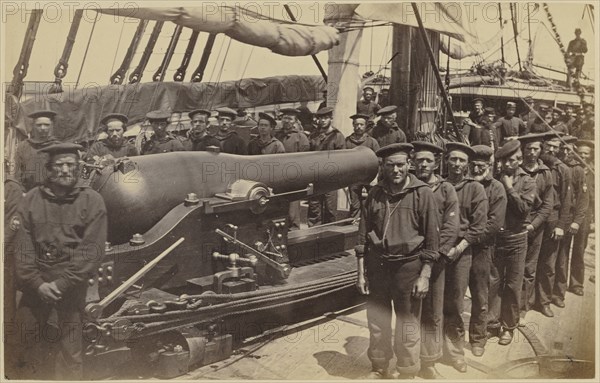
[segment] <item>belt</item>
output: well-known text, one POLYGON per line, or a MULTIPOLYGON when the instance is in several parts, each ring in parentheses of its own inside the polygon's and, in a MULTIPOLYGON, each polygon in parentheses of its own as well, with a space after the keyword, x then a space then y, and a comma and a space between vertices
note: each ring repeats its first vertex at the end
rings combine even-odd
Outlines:
POLYGON ((527 235, 527 231, 525 229, 524 231, 516 233, 511 231, 501 231, 497 233, 498 238, 506 239, 511 238, 517 238, 521 236, 527 235))
POLYGON ((390 262, 400 262, 407 261, 415 259, 419 257, 419 251, 413 251, 410 255, 394 254, 388 254, 382 252, 375 246, 369 248, 377 258, 379 260, 390 262))

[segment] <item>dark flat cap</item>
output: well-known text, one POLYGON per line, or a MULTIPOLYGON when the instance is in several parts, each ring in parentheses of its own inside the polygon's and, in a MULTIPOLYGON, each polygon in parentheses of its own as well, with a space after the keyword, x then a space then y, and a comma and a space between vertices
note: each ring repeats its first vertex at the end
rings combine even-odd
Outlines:
POLYGON ((397 111, 397 106, 393 105, 390 105, 380 109, 376 114, 380 116, 393 113, 397 111))
POLYGON ((496 159, 500 160, 510 156, 519 150, 521 145, 519 140, 510 140, 507 142, 501 147, 496 151, 496 159))
POLYGON ((211 116, 211 112, 207 110, 203 109, 196 109, 189 112, 188 113, 189 118, 192 119, 195 115, 200 114, 207 115, 205 116, 209 117, 211 116))
POLYGON ((548 131, 544 133, 543 133, 545 137, 544 138, 545 141, 548 141, 556 139, 557 139, 558 141, 559 137, 563 137, 565 134, 566 133, 556 131, 548 131))
POLYGON ((443 148, 432 143, 424 141, 412 141, 411 144, 413 145, 414 149, 415 152, 428 151, 434 153, 443 153, 443 148))
POLYGON ((280 108, 280 113, 284 115, 294 115, 296 116, 300 114, 300 112, 298 109, 292 108, 282 108, 281 110, 280 108))
POLYGON ((526 103, 530 103, 534 102, 534 101, 533 97, 529 96, 528 96, 524 98, 524 100, 526 103))
POLYGON ((365 86, 363 89, 363 91, 368 90, 370 90, 374 92, 374 88, 370 86, 365 86))
POLYGON ((123 114, 117 113, 112 113, 103 117, 100 122, 103 126, 107 124, 109 120, 114 119, 121 121, 124 125, 128 123, 128 117, 123 114))
POLYGON ((361 118, 367 120, 371 117, 365 114, 358 113, 353 115, 349 117, 354 120, 355 119, 361 118))
POLYGON ((542 109, 549 109, 550 107, 549 105, 545 103, 541 103, 540 105, 539 103, 539 108, 542 109))
POLYGON ((488 107, 484 108, 484 113, 488 115, 492 115, 491 114, 495 115, 496 113, 494 108, 492 107, 488 107))
POLYGON ((588 140, 577 140, 575 144, 578 148, 584 146, 591 148, 593 151, 595 147, 595 145, 594 141, 588 140))
POLYGON ((465 144, 457 142, 450 142, 446 143, 446 152, 448 153, 452 151, 461 151, 468 155, 470 157, 474 155, 474 153, 473 149, 469 146, 465 144))
POLYGON ((167 111, 160 110, 156 110, 154 111, 148 112, 145 117, 149 120, 162 121, 166 121, 171 117, 171 113, 167 111))
POLYGON ((473 103, 479 102, 484 103, 484 102, 483 98, 478 97, 473 99, 473 103))
POLYGON ((377 150, 376 154, 378 157, 385 158, 391 155, 398 153, 403 153, 410 154, 413 149, 413 145, 409 143, 394 143, 396 144, 391 144, 383 147, 377 150))
POLYGON ((315 113, 315 115, 320 116, 331 114, 333 113, 334 109, 331 107, 324 107, 320 109, 315 113))
POLYGON ((270 122, 271 126, 275 126, 277 122, 275 118, 269 114, 267 113, 262 112, 258 113, 259 120, 262 119, 268 120, 270 122))
POLYGON ((232 124, 236 126, 237 127, 255 127, 257 126, 257 122, 253 119, 242 117, 238 117, 234 119, 233 118, 232 124))
POLYGON ((486 145, 476 145, 472 147, 474 154, 470 159, 472 161, 490 161, 491 158, 493 154, 493 152, 492 148, 486 145))
POLYGON ((508 108, 512 108, 510 107, 516 108, 516 103, 514 102, 508 101, 510 102, 507 102, 506 107, 508 108))
POLYGON ((84 149, 82 145, 71 143, 57 143, 40 149, 40 152, 48 153, 51 156, 59 154, 68 153, 78 154, 78 151, 83 151, 84 149))
POLYGON ((544 133, 531 133, 521 136, 519 136, 518 139, 521 143, 523 145, 525 145, 532 142, 542 142, 546 139, 546 134, 544 133))
POLYGON ((563 114, 564 112, 563 110, 557 107, 553 107, 552 110, 554 112, 556 112, 560 114, 563 114))
POLYGON ((237 111, 227 107, 220 107, 222 108, 217 108, 216 111, 217 111, 219 116, 229 116, 233 119, 237 117, 238 115, 237 111))
POLYGON ((53 111, 49 110, 39 110, 31 113, 27 116, 33 119, 35 119, 41 117, 46 117, 52 119, 57 115, 57 113, 53 111))

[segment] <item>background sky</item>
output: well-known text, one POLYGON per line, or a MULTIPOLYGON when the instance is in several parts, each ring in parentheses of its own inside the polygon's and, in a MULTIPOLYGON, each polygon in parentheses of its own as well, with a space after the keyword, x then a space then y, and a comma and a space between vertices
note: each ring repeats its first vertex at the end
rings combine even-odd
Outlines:
MULTIPOLYGON (((138 23, 138 19, 127 19, 104 14, 98 14, 89 5, 83 18, 69 64, 68 73, 63 83, 74 85, 79 76, 79 88, 91 84, 108 85, 110 75, 119 67, 138 23), (86 61, 82 68, 83 58, 89 40, 90 44, 86 61), (91 34, 96 15, 96 26, 91 34)), ((263 77, 294 74, 319 75, 318 71, 311 57, 290 57, 273 54, 268 49, 244 45, 221 34, 217 37, 203 81, 222 81, 235 80, 245 77, 263 77)), ((26 81, 50 81, 54 79, 53 71, 61 55, 69 29, 72 13, 68 8, 58 9, 56 3, 45 3, 44 17, 40 25, 30 62, 26 81)), ((593 79, 597 65, 594 61, 596 42, 589 16, 582 17, 584 4, 577 2, 550 3, 550 8, 559 33, 565 45, 574 37, 573 31, 577 27, 581 28, 590 50, 586 57, 584 72, 593 79)), ((4 2, 2 26, 5 40, 4 49, 3 71, 5 81, 11 81, 14 67, 18 59, 32 6, 24 9, 8 8, 4 2)), ((379 70, 391 56, 391 27, 378 27, 364 29, 360 57, 361 73, 379 70)), ((531 32, 535 39, 535 62, 561 70, 565 69, 560 51, 550 32, 550 25, 542 8, 531 12, 531 32)), ((485 41, 497 34, 499 25, 495 3, 471 3, 469 20, 471 29, 476 32, 481 41, 485 41)), ((160 64, 176 24, 166 23, 142 80, 149 81, 160 64)), ((311 24, 321 24, 325 5, 312 2, 296 3, 292 7, 299 22, 311 24)), ((522 33, 518 40, 522 62, 527 57, 528 36, 526 3, 517 3, 519 27, 522 33)), ((183 56, 191 30, 184 29, 165 79, 170 81, 183 56)), ((451 68, 467 69, 475 62, 485 57, 492 61, 500 58, 499 41, 489 54, 461 60, 451 60, 451 68)), ((188 69, 186 81, 197 66, 208 34, 201 32, 188 69)), ((150 22, 133 61, 132 70, 137 64, 155 22, 150 22)), ((516 49, 513 41, 505 45, 505 54, 508 64, 516 66, 516 49)), ((271 11, 276 18, 285 18, 283 3, 271 3, 264 11, 271 11)), ((504 29, 505 42, 513 36, 512 25, 508 22, 504 29)), ((316 55, 327 71, 328 51, 316 55)), ((510 19, 508 3, 503 4, 503 18, 510 19)), ((551 72, 539 70, 539 74, 557 77, 551 72)), ((442 54, 439 61, 446 66, 446 57, 442 54)), ((198 6, 198 2, 188 4, 184 2, 177 5, 198 6)), ((159 4, 151 1, 144 6, 159 4)))

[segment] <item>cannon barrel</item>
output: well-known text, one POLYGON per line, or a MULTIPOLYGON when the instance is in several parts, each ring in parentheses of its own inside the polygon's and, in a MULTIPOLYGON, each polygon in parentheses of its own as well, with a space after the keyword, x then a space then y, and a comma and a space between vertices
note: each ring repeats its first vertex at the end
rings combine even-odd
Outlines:
POLYGON ((103 169, 91 186, 104 197, 108 214, 108 240, 115 245, 126 242, 136 233, 143 233, 151 228, 172 209, 183 202, 188 193, 195 193, 200 198, 210 198, 225 192, 230 184, 241 179, 263 183, 272 189, 275 194, 306 188, 309 183, 313 183, 315 195, 321 194, 354 184, 371 182, 377 173, 378 159, 369 148, 359 147, 354 149, 346 150, 251 156, 246 156, 208 152, 177 152, 143 156, 129 159, 135 163, 133 170, 123 173, 111 167, 103 169))

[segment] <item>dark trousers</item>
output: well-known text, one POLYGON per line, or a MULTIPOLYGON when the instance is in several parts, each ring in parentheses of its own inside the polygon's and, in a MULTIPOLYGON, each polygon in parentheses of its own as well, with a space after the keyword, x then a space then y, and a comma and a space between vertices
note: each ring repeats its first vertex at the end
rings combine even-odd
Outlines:
POLYGON ((52 306, 43 302, 33 293, 24 293, 17 311, 13 337, 18 340, 16 354, 17 364, 13 370, 15 379, 68 380, 83 380, 83 373, 82 358, 83 354, 82 333, 82 321, 85 302, 85 287, 81 291, 64 295, 62 300, 52 306))
POLYGON ((443 329, 443 308, 445 280, 445 260, 440 260, 433 264, 430 280, 429 292, 422 302, 421 327, 421 361, 425 363, 432 363, 442 357, 443 329))
POLYGON ((557 300, 564 301, 568 282, 568 275, 569 257, 573 240, 572 234, 566 232, 560 243, 557 255, 555 270, 555 277, 552 298, 557 300))
POLYGON ((527 250, 527 233, 523 232, 516 234, 500 234, 497 239, 496 248, 493 257, 490 275, 490 285, 489 296, 490 318, 488 327, 497 328, 501 325, 505 330, 513 330, 518 326, 519 318, 519 310, 523 280, 525 261, 527 250))
POLYGON ((350 210, 350 217, 355 219, 360 217, 360 214, 362 202, 362 192, 365 185, 352 185, 348 187, 349 194, 350 210))
POLYGON ((418 257, 408 261, 386 261, 372 254, 365 256, 370 293, 367 299, 367 316, 370 335, 370 342, 368 350, 368 355, 374 369, 386 369, 395 352, 397 359, 397 371, 404 374, 416 374, 420 369, 420 350, 421 342, 420 338, 421 300, 412 297, 412 288, 419 276, 422 264, 418 257), (394 339, 392 348, 392 301, 396 318, 394 339))
POLYGON ((288 228, 291 230, 299 230, 300 228, 301 221, 300 208, 300 201, 291 201, 289 206, 288 217, 288 228))
POLYGON ((588 243, 589 229, 589 220, 587 217, 583 225, 574 237, 572 254, 571 259, 571 267, 569 285, 570 288, 583 288, 585 274, 584 255, 588 243))
POLYGON ((337 191, 332 191, 316 197, 309 199, 308 204, 308 226, 310 227, 335 221, 336 199, 336 195, 337 191))
POLYGON ((523 286, 521 296, 520 310, 526 312, 530 310, 535 303, 536 298, 535 293, 536 272, 542 243, 545 225, 542 225, 535 231, 528 234, 528 243, 523 280, 523 286))
POLYGON ((556 264, 560 242, 551 238, 553 231, 556 226, 557 221, 548 222, 548 223, 545 229, 538 264, 536 280, 536 296, 537 302, 540 306, 549 305, 551 302, 554 287, 556 271, 556 264))
POLYGON ((473 345, 482 347, 485 346, 487 338, 486 333, 488 314, 488 302, 489 286, 491 255, 492 247, 487 247, 473 246, 472 264, 469 277, 469 287, 471 294, 472 301, 470 322, 469 327, 469 342, 473 345))
POLYGON ((459 258, 452 263, 446 265, 446 274, 444 296, 444 307, 443 311, 444 319, 444 335, 443 352, 446 357, 451 360, 464 359, 465 328, 462 316, 464 309, 464 298, 469 281, 469 277, 472 261, 471 248, 467 248, 459 258))

